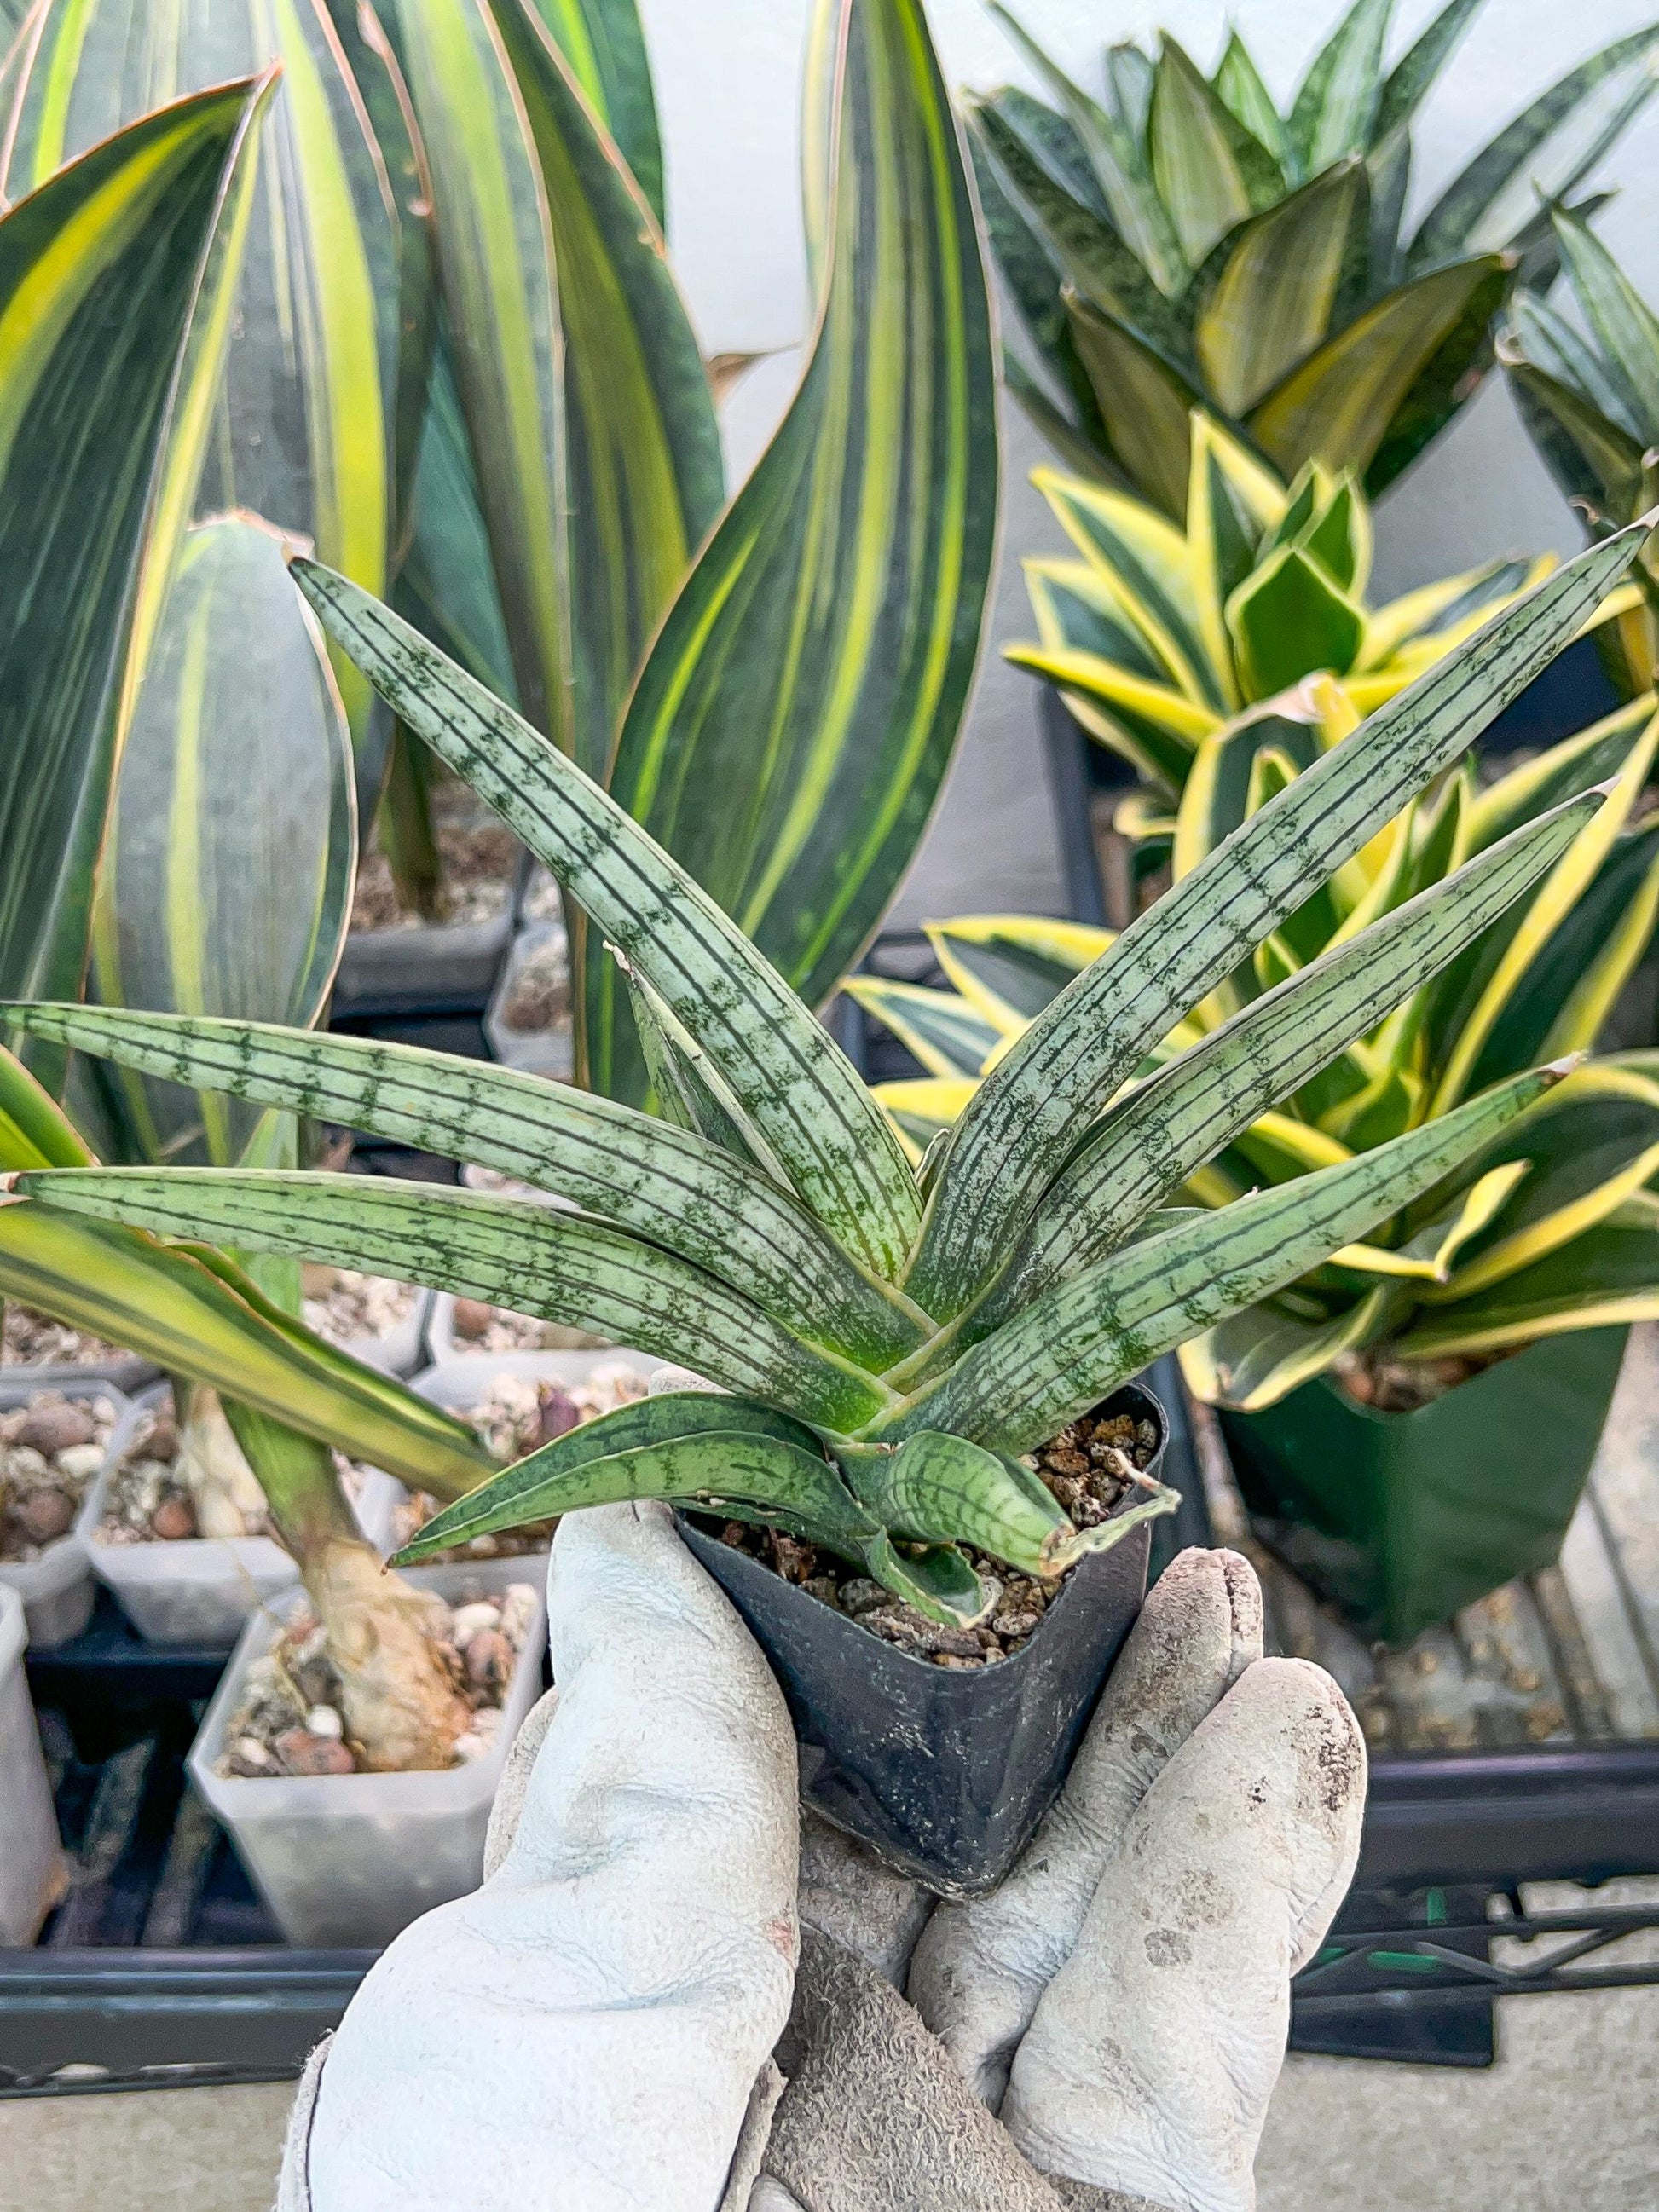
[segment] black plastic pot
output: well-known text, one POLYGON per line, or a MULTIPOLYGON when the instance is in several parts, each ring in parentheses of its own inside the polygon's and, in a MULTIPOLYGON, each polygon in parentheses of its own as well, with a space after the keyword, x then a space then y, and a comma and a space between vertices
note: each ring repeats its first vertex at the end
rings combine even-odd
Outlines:
MULTIPOLYGON (((800 1748, 802 1799, 835 1825, 870 1845, 884 1861, 945 1897, 973 1896, 1000 1881, 1060 1789, 1103 1686, 1143 1602, 1151 1534, 1146 1525, 1073 1570, 1024 1650, 982 1670, 944 1669, 885 1642, 681 1515, 681 1534, 725 1590, 763 1649, 786 1694, 800 1748)), ((1132 1383, 1113 1395, 1104 1410, 1154 1420, 1160 1441, 1149 1472, 1157 1473, 1170 1432, 1163 1406, 1149 1391, 1132 1383)))

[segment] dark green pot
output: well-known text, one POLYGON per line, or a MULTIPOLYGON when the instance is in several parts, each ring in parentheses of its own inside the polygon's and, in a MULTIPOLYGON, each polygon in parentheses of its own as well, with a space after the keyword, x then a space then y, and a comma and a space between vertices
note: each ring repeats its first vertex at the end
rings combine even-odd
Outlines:
POLYGON ((1546 1338, 1413 1413, 1379 1413, 1355 1403, 1323 1376, 1259 1413, 1222 1413, 1220 1419, 1242 1492, 1261 1539, 1367 1636, 1400 1644, 1517 1576, 1553 1563, 1593 1461, 1629 1333, 1617 1326, 1546 1338))

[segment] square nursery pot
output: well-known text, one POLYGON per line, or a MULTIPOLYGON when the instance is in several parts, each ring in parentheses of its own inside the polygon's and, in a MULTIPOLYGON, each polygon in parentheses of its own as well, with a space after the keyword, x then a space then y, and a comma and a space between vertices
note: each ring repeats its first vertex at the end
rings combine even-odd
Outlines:
POLYGON ((1594 1458, 1622 1359, 1628 1330, 1620 1327, 1574 1332, 1541 1340, 1413 1413, 1380 1412, 1356 1403, 1323 1376, 1259 1413, 1221 1413, 1220 1420, 1242 1492, 1261 1539, 1366 1635, 1399 1644, 1517 1577, 1554 1563, 1594 1458))
MULTIPOLYGON (((255 1609, 295 1585, 298 1571, 292 1556, 272 1537, 202 1538, 115 1544, 97 1534, 114 1475, 136 1440, 138 1424, 171 1386, 161 1383, 122 1409, 104 1468, 89 1487, 76 1525, 76 1538, 92 1573, 110 1589, 137 1633, 154 1644, 229 1651, 255 1609)), ((390 1549, 392 1514, 401 1492, 394 1480, 374 1470, 353 1505, 363 1534, 384 1553, 390 1549)))
MULTIPOLYGON (((83 1522, 87 1502, 104 1479, 101 1471, 88 1486, 80 1510, 68 1534, 43 1547, 40 1556, 32 1562, 0 1562, 0 1586, 13 1590, 22 1603, 29 1646, 37 1650, 56 1647, 79 1635, 90 1619, 95 1598, 95 1584, 84 1540, 83 1522)), ((106 1401, 117 1419, 111 1441, 132 1423, 131 1411, 122 1392, 94 1372, 78 1368, 33 1370, 8 1370, 0 1383, 0 1411, 11 1412, 40 1390, 56 1390, 72 1401, 106 1401)))
POLYGON ((0 1583, 0 1948, 20 1948, 33 1944, 47 1911, 63 1893, 67 1876, 52 1794, 24 1670, 23 1654, 27 1637, 22 1603, 15 1591, 0 1583))
MULTIPOLYGON (((1151 1528, 1145 1525, 1073 1571, 1024 1650, 976 1671, 944 1669, 882 1640, 682 1514, 677 1516, 684 1540, 726 1592, 764 1650, 787 1697, 799 1747, 803 1802, 872 1848, 884 1862, 945 1897, 970 1897, 996 1886, 1059 1791, 1106 1679, 1141 1607, 1146 1580, 1151 1528)), ((1147 1389, 1129 1384, 1099 1409, 1154 1420, 1160 1440, 1147 1472, 1158 1474, 1170 1432, 1163 1407, 1147 1389)))
POLYGON ((500 914, 475 923, 425 924, 355 933, 347 936, 332 993, 332 1016, 347 1018, 361 1014, 482 1012, 489 1000, 514 927, 511 897, 500 914))
POLYGON ((386 1945, 422 1913, 478 1887, 489 1811, 513 1738, 539 1692, 547 1624, 540 1563, 513 1559, 406 1571, 407 1581, 455 1599, 522 1582, 537 1586, 539 1602, 509 1687, 496 1740, 484 1757, 442 1772, 244 1778, 221 1777, 214 1771, 250 1664, 267 1653, 303 1593, 291 1589, 252 1616, 225 1671, 187 1759, 196 1790, 228 1833, 246 1871, 289 1942, 308 1948, 370 1948, 386 1945))

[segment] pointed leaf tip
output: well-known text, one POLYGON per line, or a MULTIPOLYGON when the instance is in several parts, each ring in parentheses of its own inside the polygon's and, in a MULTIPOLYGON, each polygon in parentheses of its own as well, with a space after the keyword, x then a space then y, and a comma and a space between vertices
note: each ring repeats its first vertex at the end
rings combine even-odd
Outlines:
POLYGON ((1586 1051, 1580 1050, 1565 1055, 1542 1066, 1538 1072, 1553 1085, 1564 1079, 1584 1063, 1589 1056, 1586 1051))

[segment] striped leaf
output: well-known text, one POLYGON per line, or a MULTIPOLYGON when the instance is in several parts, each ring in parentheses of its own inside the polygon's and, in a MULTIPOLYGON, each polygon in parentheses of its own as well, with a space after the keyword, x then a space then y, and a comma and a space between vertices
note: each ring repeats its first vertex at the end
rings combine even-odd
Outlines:
POLYGON ((1650 1219, 1628 1226, 1612 1222, 1593 1228, 1534 1264, 1456 1304, 1424 1312, 1397 1341, 1398 1356, 1413 1359, 1479 1355, 1580 1328, 1621 1325, 1659 1318, 1659 1247, 1650 1219))
MULTIPOLYGON (((416 1564, 433 1552, 504 1529, 545 1520, 583 1500, 572 1498, 567 1486, 593 1466, 641 1449, 699 1437, 771 1438, 822 1459, 822 1448, 815 1431, 755 1399, 723 1394, 666 1392, 635 1401, 568 1431, 505 1469, 425 1524, 397 1560, 399 1565, 416 1564)), ((849 1494, 842 1510, 854 1506, 849 1494)))
POLYGON ((579 769, 396 617, 344 580, 301 562, 292 570, 331 635, 351 653, 405 722, 496 809, 581 906, 599 933, 619 946, 717 1064, 787 1170, 794 1187, 833 1237, 874 1273, 892 1280, 907 1255, 920 1208, 913 1178, 896 1139, 845 1059, 769 965, 674 860, 579 769))
POLYGON ((193 491, 248 211, 251 131, 269 89, 238 82, 161 111, 84 156, 0 219, 0 694, 8 702, 6 744, 0 759, 0 982, 12 994, 69 996, 79 992, 88 952, 92 884, 130 696, 193 491))
MULTIPOLYGON (((527 117, 489 0, 392 0, 382 11, 410 91, 432 180, 447 337, 520 701, 529 720, 568 749, 574 744, 568 619, 564 398, 560 371, 561 337, 550 218, 527 117)), ((429 577, 453 564, 428 558, 429 577)), ((447 627, 467 627, 458 615, 447 627)))
POLYGON ((306 1035, 245 1023, 64 1006, 17 1008, 25 1030, 197 1089, 216 1091, 483 1166, 558 1193, 692 1262, 739 1280, 757 1304, 782 1323, 807 1308, 829 1343, 878 1370, 915 1346, 917 1323, 850 1264, 792 1198, 716 1146, 671 1124, 564 1085, 416 1048, 334 1035, 306 1035))
POLYGON ((1188 417, 1203 398, 1195 378, 1125 325, 1100 312, 1070 288, 1061 289, 1077 353, 1088 378, 1108 439, 1110 459, 1124 471, 1136 493, 1177 521, 1183 514, 1190 471, 1188 417))
POLYGON ((1512 836, 1455 875, 1295 974, 1135 1089, 1107 1115, 1046 1193, 1018 1254, 971 1329, 981 1334, 1048 1284, 1103 1258, 1144 1215, 1180 1188, 1190 1172, 1243 1133, 1260 1114, 1293 1093, 1423 980, 1438 970, 1552 865, 1595 811, 1597 800, 1580 798, 1512 836))
POLYGON ((1638 528, 1589 550, 1494 619, 1460 655, 1435 667, 1321 759, 1132 926, 1030 1028, 988 1078, 963 1116, 934 1194, 908 1288, 926 1310, 941 1317, 959 1311, 990 1275, 1080 1128, 1134 1068, 1142 1054, 1466 747, 1550 659, 1626 566, 1644 538, 1638 528))
MULTIPOLYGON (((198 526, 185 535, 122 757, 95 903, 93 984, 104 1005, 268 1019, 308 1028, 322 1012, 344 939, 356 859, 350 740, 319 632, 289 580, 279 537, 256 519, 228 516, 198 526)), ((119 1086, 124 1157, 138 1160, 199 1158, 230 1165, 250 1140, 257 1117, 217 1097, 131 1075, 119 1086)))
POLYGON ((1506 264, 1498 254, 1486 254, 1430 270, 1382 298, 1291 371, 1255 404, 1245 423, 1259 447, 1289 476, 1313 458, 1334 468, 1368 471, 1423 374, 1466 321, 1476 313, 1484 330, 1509 283, 1506 264))
POLYGON ((529 1201, 434 1186, 318 1173, 126 1169, 52 1170, 50 1183, 18 1177, 15 1188, 57 1207, 169 1235, 201 1234, 248 1249, 319 1259, 487 1301, 607 1336, 687 1364, 732 1389, 764 1396, 805 1419, 836 1429, 854 1429, 884 1407, 891 1394, 829 1350, 770 1320, 744 1296, 672 1255, 605 1224, 529 1201))
POLYGON ((893 1033, 932 1075, 946 1079, 978 1077, 989 1054, 1001 1044, 1003 1033, 964 1000, 950 993, 901 983, 877 976, 854 975, 843 980, 842 990, 893 1033))
POLYGON ((0 1173, 26 1168, 90 1165, 94 1157, 77 1128, 47 1091, 12 1054, 0 1048, 0 1173))
POLYGON ((1445 189, 1420 223, 1409 247, 1411 265, 1421 269, 1470 249, 1488 250, 1505 246, 1540 203, 1564 198, 1659 85, 1651 64, 1659 30, 1650 26, 1618 40, 1571 70, 1533 102, 1492 140, 1445 189))
POLYGON ((922 1428, 945 1427, 996 1450, 1018 1454, 1042 1442, 1161 1354, 1228 1315, 1270 1295, 1338 1247, 1364 1234, 1438 1180, 1549 1087, 1557 1072, 1547 1070, 1516 1079, 1440 1120, 1345 1164, 1238 1202, 1128 1247, 1042 1294, 1014 1321, 968 1352, 951 1369, 878 1419, 871 1432, 896 1437, 922 1428))
POLYGON ((1373 125, 1372 144, 1380 144, 1409 124, 1484 0, 1449 0, 1429 22, 1391 70, 1385 81, 1373 125))
POLYGON ((1277 162, 1240 123, 1168 31, 1163 33, 1148 119, 1148 147, 1154 179, 1188 266, 1196 267, 1219 238, 1277 199, 1284 187, 1277 162))
POLYGON ((533 0, 537 12, 558 47, 586 100, 608 131, 651 209, 658 229, 665 229, 663 159, 653 88, 635 0, 533 0))
POLYGON ((1356 248, 1364 242, 1369 214, 1369 195, 1362 161, 1340 161, 1233 232, 1197 281, 1194 307, 1194 348, 1212 394, 1231 415, 1240 418, 1326 338, 1356 248))
POLYGON ((1356 0, 1315 58, 1297 94, 1289 120, 1288 137, 1303 174, 1312 177, 1346 157, 1365 151, 1370 144, 1382 96, 1382 57, 1394 0, 1356 0))
MULTIPOLYGON (((717 901, 810 1005, 825 999, 876 924, 914 850, 953 750, 975 663, 994 551, 998 489, 994 353, 972 198, 956 124, 917 0, 842 0, 834 217, 823 295, 805 378, 781 428, 687 580, 645 665, 626 718, 609 781, 614 795, 717 901)), ((587 1080, 614 1095, 638 1095, 639 1079, 616 978, 590 941, 586 983, 587 1080)))
POLYGON ((80 1220, 39 1204, 0 1203, 0 1291, 154 1360, 169 1371, 213 1387, 439 1497, 458 1496, 480 1481, 493 1464, 470 1431, 441 1409, 318 1339, 262 1297, 251 1280, 216 1251, 159 1241, 137 1231, 80 1220))
POLYGON ((1014 1036, 1111 945, 1114 933, 1086 925, 1018 915, 960 915, 945 923, 928 925, 927 933, 945 975, 969 1005, 976 1007, 1005 1039, 1014 1036))
MULTIPOLYGON (((320 557, 378 593, 387 583, 393 496, 392 473, 400 354, 399 212, 366 106, 324 0, 221 0, 182 10, 149 0, 46 0, 31 16, 6 149, 4 189, 14 198, 43 182, 65 160, 162 103, 280 63, 281 73, 260 132, 246 240, 223 371, 205 447, 204 504, 210 508, 244 507, 310 540, 320 557)), ((337 671, 356 739, 365 740, 371 693, 344 663, 337 671)))
POLYGON ((1207 1403, 1247 1412, 1262 1411, 1329 1369, 1341 1355, 1376 1340, 1400 1302, 1397 1292, 1383 1284, 1331 1319, 1318 1322, 1296 1318, 1269 1301, 1250 1306, 1180 1346, 1181 1366, 1189 1390, 1207 1403))
POLYGON ((495 17, 525 111, 548 212, 563 346, 576 758, 597 778, 605 775, 618 718, 642 654, 724 501, 723 465, 713 401, 698 345, 653 213, 536 11, 538 0, 493 0, 495 17))
POLYGON ((1566 273, 1599 347, 1599 367, 1622 403, 1621 416, 1649 440, 1659 428, 1659 321, 1607 251, 1584 224, 1563 210, 1552 210, 1553 227, 1566 273))

